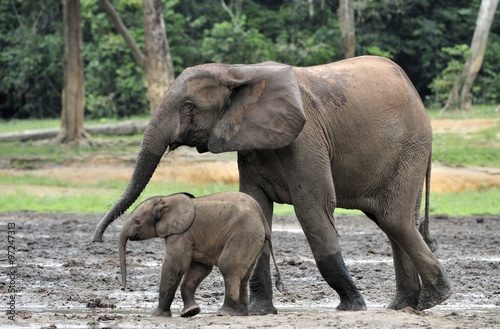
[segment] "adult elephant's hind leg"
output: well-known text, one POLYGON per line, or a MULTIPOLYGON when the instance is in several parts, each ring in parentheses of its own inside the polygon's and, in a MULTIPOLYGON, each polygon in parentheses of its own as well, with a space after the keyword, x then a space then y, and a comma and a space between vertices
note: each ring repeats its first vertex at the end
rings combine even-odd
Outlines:
POLYGON ((392 246, 393 256, 396 280, 396 293, 393 299, 387 307, 387 308, 397 310, 409 307, 417 309, 420 295, 420 283, 418 273, 412 261, 404 251, 393 239, 389 238, 392 246))
MULTIPOLYGON (((407 307, 417 308, 420 295, 420 283, 418 273, 412 261, 400 246, 388 234, 392 249, 396 280, 396 293, 393 299, 386 308, 398 310, 407 307)), ((373 214, 365 212, 368 218, 378 224, 377 218, 373 214)))
MULTIPOLYGON (((412 208, 408 211, 404 212, 395 210, 388 215, 379 217, 378 223, 382 230, 390 237, 395 253, 395 268, 397 272, 396 276, 398 292, 396 298, 390 306, 397 306, 399 308, 410 301, 406 298, 402 297, 402 294, 416 291, 416 285, 413 268, 417 271, 421 281, 421 289, 417 309, 426 309, 437 305, 441 303, 449 297, 451 293, 451 286, 446 278, 444 270, 440 263, 431 251, 420 235, 414 223, 412 216, 412 208), (411 258, 411 264, 408 260, 407 257, 411 258), (397 301, 399 295, 401 300, 397 301)), ((415 307, 415 302, 411 300, 412 307, 415 307)))
POLYGON ((249 309, 250 315, 257 315, 278 314, 277 309, 273 306, 272 285, 270 266, 270 251, 268 246, 265 246, 260 256, 257 261, 254 271, 251 277, 249 285, 250 289, 249 309))

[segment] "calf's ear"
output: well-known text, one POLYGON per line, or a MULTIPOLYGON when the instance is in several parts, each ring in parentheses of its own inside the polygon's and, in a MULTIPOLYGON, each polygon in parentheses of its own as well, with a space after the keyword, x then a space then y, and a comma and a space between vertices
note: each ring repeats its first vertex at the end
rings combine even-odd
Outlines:
POLYGON ((163 197, 155 206, 156 217, 155 228, 156 232, 159 237, 164 238, 170 235, 177 234, 181 234, 187 231, 193 223, 195 216, 195 204, 190 195, 181 193, 163 197))

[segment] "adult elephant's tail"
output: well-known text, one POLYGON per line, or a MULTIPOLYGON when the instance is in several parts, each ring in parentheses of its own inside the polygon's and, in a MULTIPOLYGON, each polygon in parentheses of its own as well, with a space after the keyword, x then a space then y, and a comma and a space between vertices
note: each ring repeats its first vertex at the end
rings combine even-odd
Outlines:
POLYGON ((437 250, 438 244, 436 240, 430 235, 429 228, 430 214, 429 216, 430 198, 430 187, 431 169, 432 151, 429 156, 427 169, 426 173, 425 194, 425 204, 424 217, 420 220, 419 227, 419 231, 420 233, 431 250, 433 252, 437 250))

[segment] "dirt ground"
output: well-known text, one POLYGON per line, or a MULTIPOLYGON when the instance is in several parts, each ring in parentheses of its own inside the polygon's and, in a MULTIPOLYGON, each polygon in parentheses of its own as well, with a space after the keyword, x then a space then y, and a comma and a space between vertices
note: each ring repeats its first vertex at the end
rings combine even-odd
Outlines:
MULTIPOLYGON (((3 236, 0 258, 0 294, 2 301, 0 305, 0 328, 292 328, 500 328, 500 216, 468 217, 433 216, 430 229, 441 245, 436 254, 443 264, 453 285, 454 293, 445 303, 432 309, 420 312, 412 310, 390 311, 385 309, 395 291, 394 274, 390 245, 384 234, 367 218, 360 216, 337 216, 336 222, 346 263, 368 306, 368 310, 361 312, 337 312, 338 296, 321 278, 303 234, 294 216, 275 216, 273 236, 276 253, 286 288, 284 294, 275 290, 274 299, 279 315, 243 317, 218 317, 214 314, 223 302, 223 285, 220 273, 216 270, 203 282, 196 295, 203 312, 192 318, 180 318, 181 300, 178 294, 173 306, 173 319, 156 318, 150 315, 157 302, 160 266, 163 255, 163 243, 158 239, 141 242, 130 242, 128 246, 128 291, 121 292, 117 240, 123 220, 113 223, 106 232, 103 243, 91 243, 92 235, 100 215, 17 213, 0 212, 0 231, 3 236), (12 321, 8 310, 16 311, 12 321)), ((185 149, 180 149, 163 161, 152 179, 207 183, 217 182, 237 183, 238 178, 234 155, 222 159, 196 155, 185 149)), ((31 170, 30 174, 58 178, 79 183, 97 183, 104 178, 128 182, 133 164, 133 155, 118 159, 100 155, 66 164, 62 167, 31 170)), ((462 168, 433 165, 432 192, 442 192, 500 186, 500 170, 484 168, 462 168)), ((471 131, 492 125, 492 121, 471 122, 442 121, 433 123, 435 132, 471 131)), ((58 193, 82 193, 81 189, 47 187, 43 194, 58 193)), ((11 169, 1 169, 11 175, 16 173, 11 169)), ((7 193, 8 187, 2 186, 2 193, 7 193)))
POLYGON ((354 216, 338 216, 336 220, 347 265, 357 285, 366 299, 368 310, 361 312, 339 312, 334 309, 339 301, 335 292, 328 287, 319 274, 304 236, 293 217, 277 216, 274 221, 273 234, 276 253, 286 288, 284 293, 275 292, 274 299, 279 315, 240 317, 217 317, 214 312, 222 305, 223 285, 220 273, 216 270, 203 282, 196 295, 203 312, 192 318, 181 318, 179 314, 182 304, 178 294, 173 306, 173 317, 166 319, 149 316, 157 302, 160 266, 164 249, 161 239, 128 243, 128 291, 121 291, 117 246, 118 233, 123 221, 114 222, 106 232, 103 243, 92 243, 91 238, 99 216, 66 214, 0 213, 0 226, 15 231, 15 258, 12 265, 6 255, 7 242, 3 244, 1 262, 3 270, 0 291, 2 298, 0 327, 5 328, 193 328, 324 328, 328 327, 357 328, 497 328, 500 324, 500 216, 453 218, 442 216, 432 218, 432 231, 441 245, 436 253, 445 267, 454 288, 454 293, 445 303, 432 309, 420 312, 412 310, 392 311, 385 309, 395 291, 391 250, 386 236, 367 218, 354 216), (6 313, 11 295, 15 296, 15 319, 11 321, 6 313), (7 289, 13 284, 18 293, 12 294, 7 289), (16 273, 9 279, 4 276, 11 272, 16 273))

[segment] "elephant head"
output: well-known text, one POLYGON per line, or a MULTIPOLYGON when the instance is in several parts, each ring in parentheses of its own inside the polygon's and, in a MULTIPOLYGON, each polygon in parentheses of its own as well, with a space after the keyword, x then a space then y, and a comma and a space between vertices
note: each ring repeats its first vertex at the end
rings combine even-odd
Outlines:
POLYGON ((145 240, 157 237, 164 238, 170 235, 183 233, 189 229, 193 222, 195 217, 195 205, 192 200, 193 196, 188 194, 176 194, 166 197, 159 196, 150 198, 138 205, 124 225, 120 234, 119 243, 119 252, 122 280, 122 291, 126 286, 126 245, 129 240, 134 241, 145 240))
POLYGON ((167 149, 171 151, 182 145, 196 147, 199 153, 209 151, 215 153, 230 151, 242 151, 258 149, 277 149, 291 144, 301 132, 306 120, 299 88, 292 67, 272 62, 260 63, 262 64, 245 65, 206 64, 186 69, 173 83, 162 99, 145 131, 140 150, 132 177, 125 191, 118 201, 99 223, 94 234, 94 241, 102 241, 102 235, 109 224, 126 211, 139 196, 150 180, 160 160, 167 149))

